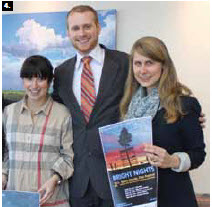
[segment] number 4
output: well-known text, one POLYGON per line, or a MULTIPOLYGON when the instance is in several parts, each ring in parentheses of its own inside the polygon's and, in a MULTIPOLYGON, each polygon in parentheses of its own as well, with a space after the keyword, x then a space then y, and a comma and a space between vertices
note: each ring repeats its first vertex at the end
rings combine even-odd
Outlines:
POLYGON ((8 9, 9 8, 10 8, 8 5, 8 3, 6 3, 5 2, 4 7, 8 9))

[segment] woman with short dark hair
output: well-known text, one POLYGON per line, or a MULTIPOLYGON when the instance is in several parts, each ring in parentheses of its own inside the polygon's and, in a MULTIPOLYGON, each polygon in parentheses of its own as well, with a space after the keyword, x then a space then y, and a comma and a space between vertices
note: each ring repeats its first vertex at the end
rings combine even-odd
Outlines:
POLYGON ((20 74, 26 94, 22 100, 16 103, 11 104, 5 108, 3 118, 7 144, 9 153, 5 158, 3 163, 2 178, 2 189, 24 191, 38 191, 41 195, 40 205, 45 206, 69 207, 68 179, 73 173, 73 155, 72 144, 73 140, 71 115, 65 106, 53 101, 53 99, 47 94, 53 77, 53 68, 48 59, 42 56, 37 55, 27 58, 23 63, 20 74))

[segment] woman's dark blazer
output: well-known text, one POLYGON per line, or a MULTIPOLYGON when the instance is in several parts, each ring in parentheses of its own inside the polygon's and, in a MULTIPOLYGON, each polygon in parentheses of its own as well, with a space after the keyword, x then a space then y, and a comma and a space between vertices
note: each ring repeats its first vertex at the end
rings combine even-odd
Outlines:
MULTIPOLYGON (((201 111, 201 107, 196 98, 183 96, 181 100, 182 100, 183 110, 186 114, 183 118, 172 124, 167 124, 164 118, 165 112, 163 108, 159 110, 154 118, 152 123, 153 127, 153 144, 161 147, 167 150, 171 155, 175 152, 184 152, 188 153, 191 161, 191 166, 190 170, 199 167, 203 163, 206 154, 204 150, 205 146, 203 139, 203 132, 198 119, 201 111)), ((175 172, 169 168, 170 169, 166 169, 158 168, 158 207, 198 207, 196 200, 192 183, 188 172, 175 172)))

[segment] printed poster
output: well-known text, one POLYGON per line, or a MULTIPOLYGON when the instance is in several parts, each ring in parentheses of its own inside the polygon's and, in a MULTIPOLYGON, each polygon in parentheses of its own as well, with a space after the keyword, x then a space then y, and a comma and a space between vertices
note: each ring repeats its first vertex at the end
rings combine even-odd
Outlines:
POLYGON ((99 128, 99 132, 101 140, 105 158, 107 169, 108 177, 112 194, 115 207, 157 207, 157 179, 158 175, 157 168, 149 164, 146 158, 145 153, 142 146, 143 143, 152 143, 152 130, 151 117, 142 117, 128 120, 114 124, 105 126, 99 128))

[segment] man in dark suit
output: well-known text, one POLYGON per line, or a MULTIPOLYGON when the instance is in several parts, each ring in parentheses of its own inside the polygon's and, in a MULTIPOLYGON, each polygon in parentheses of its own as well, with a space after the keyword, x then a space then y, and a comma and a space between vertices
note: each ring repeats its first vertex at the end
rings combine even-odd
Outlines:
POLYGON ((70 203, 72 207, 112 207, 113 204, 108 181, 106 167, 100 139, 98 131, 98 127, 118 122, 119 118, 119 104, 123 94, 124 86, 128 72, 128 55, 125 53, 108 49, 103 46, 98 44, 98 38, 101 29, 98 20, 97 12, 89 6, 76 6, 67 14, 67 21, 68 35, 77 52, 76 56, 66 61, 55 69, 55 77, 53 89, 53 98, 67 106, 72 114, 74 139, 73 147, 75 156, 74 159, 74 174, 70 181, 70 203), (82 98, 83 99, 81 90, 83 90, 81 84, 83 81, 81 76, 85 66, 81 59, 88 55, 91 59, 89 66, 91 70, 95 94, 94 95, 94 104, 90 113, 85 115, 82 105, 82 98))

